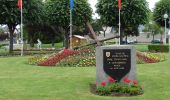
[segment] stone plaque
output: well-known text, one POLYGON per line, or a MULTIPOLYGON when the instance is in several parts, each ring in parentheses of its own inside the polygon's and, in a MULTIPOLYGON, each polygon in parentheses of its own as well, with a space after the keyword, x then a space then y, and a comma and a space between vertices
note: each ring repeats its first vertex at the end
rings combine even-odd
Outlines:
POLYGON ((124 76, 130 72, 131 66, 131 54, 130 49, 112 49, 114 50, 108 49, 104 49, 103 52, 103 68, 105 73, 110 76, 114 79, 118 81, 119 83, 120 81, 124 76))
POLYGON ((123 45, 119 46, 100 46, 96 48, 96 68, 97 72, 96 81, 97 86, 101 85, 102 82, 107 82, 108 84, 108 77, 112 77, 114 79, 118 81, 116 82, 122 82, 125 77, 128 77, 128 79, 133 80, 137 79, 136 78, 135 74, 136 66, 136 51, 134 47, 132 46, 123 45))

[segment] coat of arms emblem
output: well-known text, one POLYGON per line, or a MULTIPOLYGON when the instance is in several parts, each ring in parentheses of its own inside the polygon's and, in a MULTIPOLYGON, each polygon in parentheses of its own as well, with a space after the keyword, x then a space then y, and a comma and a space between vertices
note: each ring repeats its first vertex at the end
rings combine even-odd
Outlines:
POLYGON ((106 52, 106 57, 110 57, 110 52, 106 52))

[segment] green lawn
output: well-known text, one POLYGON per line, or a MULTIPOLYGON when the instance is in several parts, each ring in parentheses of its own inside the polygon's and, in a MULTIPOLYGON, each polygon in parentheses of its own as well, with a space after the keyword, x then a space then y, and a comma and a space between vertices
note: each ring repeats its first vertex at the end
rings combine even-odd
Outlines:
POLYGON ((90 92, 89 84, 92 82, 95 82, 96 72, 95 67, 86 67, 82 68, 68 67, 49 67, 51 68, 28 65, 26 63, 28 57, 18 57, 4 58, 0 58, 0 87, 1 85, 0 92, 0 100, 167 100, 170 96, 170 85, 169 87, 170 81, 170 69, 169 65, 170 61, 170 54, 166 54, 167 60, 164 62, 159 63, 155 64, 149 64, 137 65, 137 70, 139 82, 140 82, 144 89, 144 95, 132 97, 104 97, 95 95, 91 93, 90 92))
POLYGON ((134 44, 135 48, 139 51, 143 51, 142 52, 148 51, 148 45, 146 44, 134 44))
MULTIPOLYGON (((54 46, 56 49, 63 48, 63 42, 59 42, 61 43, 55 43, 55 46, 54 46)), ((42 44, 42 48, 53 48, 52 45, 53 44, 42 44)), ((34 48, 37 48, 37 46, 38 45, 34 44, 34 48)), ((26 47, 31 48, 29 44, 26 45, 28 46, 26 47)))

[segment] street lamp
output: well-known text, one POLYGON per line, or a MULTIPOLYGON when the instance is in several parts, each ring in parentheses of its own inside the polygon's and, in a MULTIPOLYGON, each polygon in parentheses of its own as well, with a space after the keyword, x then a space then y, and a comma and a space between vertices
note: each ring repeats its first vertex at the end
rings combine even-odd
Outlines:
POLYGON ((167 24, 166 26, 167 22, 166 21, 168 17, 168 14, 166 13, 164 14, 165 24, 165 45, 166 43, 166 34, 167 36, 166 32, 167 34, 166 30, 167 24))

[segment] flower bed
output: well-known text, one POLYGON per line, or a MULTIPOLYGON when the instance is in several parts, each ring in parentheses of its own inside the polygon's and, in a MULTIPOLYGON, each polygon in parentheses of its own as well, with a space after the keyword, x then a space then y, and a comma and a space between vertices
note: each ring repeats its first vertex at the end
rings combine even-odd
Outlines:
POLYGON ((108 83, 104 82, 101 82, 100 86, 96 87, 98 86, 93 85, 93 87, 91 91, 93 91, 93 94, 95 91, 95 94, 103 96, 134 96, 143 94, 143 90, 141 86, 140 86, 136 80, 129 80, 126 76, 123 80, 123 82, 118 82, 112 78, 110 77, 108 77, 108 83))
MULTIPOLYGON (((71 50, 65 49, 59 52, 60 53, 55 53, 51 55, 43 57, 43 55, 41 59, 41 57, 35 57, 30 60, 29 61, 30 64, 36 64, 40 66, 55 66, 57 64, 59 66, 64 66, 69 67, 67 66, 78 67, 87 67, 96 66, 95 53, 94 49, 89 49, 75 50, 71 50), (44 59, 45 58, 47 59, 44 59)), ((162 61, 166 60, 165 59, 165 57, 163 55, 151 53, 141 52, 137 52, 136 57, 137 55, 137 62, 138 64, 151 63, 156 63, 162 61)))
POLYGON ((73 55, 67 57, 61 61, 58 65, 61 66, 67 66, 82 67, 95 66, 96 63, 95 58, 95 54, 94 50, 86 49, 82 50, 78 50, 75 52, 80 52, 73 55))
MULTIPOLYGON (((85 54, 88 52, 90 52, 92 51, 87 49, 81 50, 73 50, 65 49, 60 52, 55 54, 50 55, 47 59, 46 59, 36 63, 40 66, 54 66, 59 63, 64 59, 67 58, 66 60, 65 60, 68 65, 69 65, 69 61, 73 66, 76 62, 71 62, 77 59, 73 58, 74 57, 80 54, 86 53, 85 54), (68 58, 70 58, 71 56, 71 59, 68 58)), ((81 59, 80 57, 79 59, 81 59)))
POLYGON ((141 52, 137 52, 137 62, 138 64, 149 63, 155 63, 160 62, 165 60, 165 56, 157 54, 152 53, 148 53, 144 52, 146 53, 141 52))

